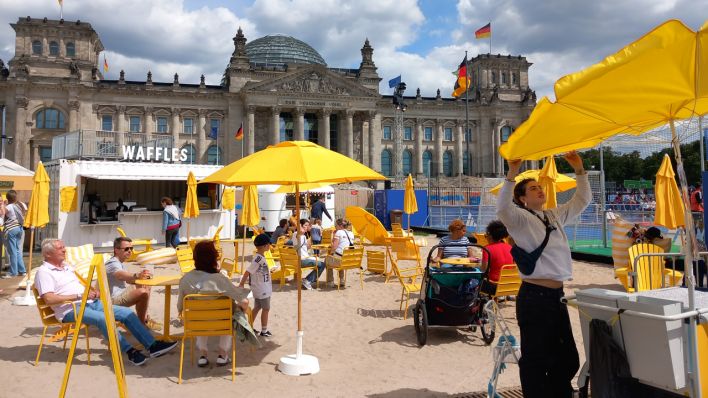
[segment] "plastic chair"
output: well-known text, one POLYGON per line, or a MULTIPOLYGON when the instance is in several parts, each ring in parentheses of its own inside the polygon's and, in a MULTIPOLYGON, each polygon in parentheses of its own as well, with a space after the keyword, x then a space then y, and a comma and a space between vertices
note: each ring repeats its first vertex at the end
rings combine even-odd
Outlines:
MULTIPOLYGON (((336 263, 327 264, 327 267, 335 271, 342 271, 344 274, 344 283, 346 280, 346 275, 348 270, 359 269, 360 286, 363 291, 363 271, 361 267, 364 253, 363 247, 359 248, 348 248, 344 249, 341 260, 338 264, 336 263)), ((341 282, 336 286, 339 291, 341 282)))
POLYGON ((184 331, 181 344, 179 379, 178 383, 182 384, 182 376, 184 357, 184 349, 187 337, 193 342, 190 346, 191 362, 194 363, 194 337, 203 336, 231 336, 232 340, 231 348, 232 352, 232 365, 231 369, 232 383, 235 379, 236 354, 232 315, 233 301, 231 298, 222 295, 214 294, 192 294, 184 296, 183 305, 182 317, 184 324, 184 331))
POLYGON ((411 260, 415 261, 420 272, 422 273, 423 268, 418 246, 413 236, 406 236, 404 237, 389 237, 385 238, 386 244, 396 256, 397 260, 411 260))
POLYGON ((334 228, 328 228, 322 230, 322 239, 320 244, 311 245, 313 249, 324 251, 328 251, 331 246, 333 237, 335 230, 334 228))
POLYGON ((177 254, 177 258, 181 273, 185 274, 195 269, 195 266, 193 256, 193 252, 192 248, 188 245, 181 245, 176 248, 177 254))
MULTIPOLYGON (((291 275, 295 275, 298 268, 298 258, 296 250, 292 247, 284 246, 280 251, 281 272, 278 276, 280 280, 281 288, 285 281, 285 277, 291 275)), ((301 266, 301 273, 309 269, 313 269, 318 272, 316 265, 310 265, 308 266, 301 266)), ((317 287, 319 287, 319 275, 318 273, 317 283, 317 287)), ((272 277, 275 279, 275 273, 272 277)))
POLYGON ((402 287, 402 291, 401 296, 399 310, 404 311, 403 314, 404 321, 407 317, 410 295, 413 292, 420 292, 421 286, 421 282, 418 281, 420 277, 422 281, 423 271, 418 265, 408 268, 399 267, 398 262, 391 249, 387 246, 387 252, 391 265, 393 271, 402 287), (404 300, 405 295, 405 311, 403 310, 404 300))
POLYGON ((628 249, 630 262, 633 272, 628 273, 634 277, 634 291, 640 291, 658 289, 667 286, 675 286, 680 282, 683 277, 683 273, 665 268, 664 256, 644 256, 640 257, 641 254, 661 254, 665 251, 659 246, 647 243, 640 243, 632 246, 628 249), (666 278, 668 278, 668 283, 666 283, 666 278))
POLYGON ((516 264, 507 264, 502 266, 500 273, 500 277, 498 281, 489 281, 496 284, 496 292, 492 297, 495 299, 506 296, 516 296, 521 286, 522 280, 521 280, 518 268, 516 264))
POLYGON ((393 237, 402 237, 406 236, 401 224, 399 223, 391 223, 392 233, 393 237))
MULTIPOLYGON (((133 239, 131 238, 134 247, 137 246, 144 246, 144 250, 139 250, 134 248, 131 254, 126 261, 134 261, 137 256, 142 253, 152 251, 152 240, 147 238, 143 238, 133 239)), ((116 227, 118 233, 123 237, 127 237, 125 231, 120 227, 116 227)))
POLYGON ((383 274, 385 277, 385 283, 387 283, 390 277, 390 272, 387 272, 386 265, 386 252, 381 251, 366 250, 367 264, 367 271, 377 273, 383 274))
MULTIPOLYGON (((43 330, 34 365, 37 366, 39 361, 43 345, 47 330, 50 327, 58 327, 60 332, 64 334, 63 350, 66 348, 67 339, 70 333, 73 333, 73 327, 76 322, 64 323, 60 322, 56 319, 55 314, 51 307, 47 305, 43 298, 39 294, 36 288, 32 287, 32 291, 37 304, 41 321, 43 325, 43 330)), ((82 324, 81 328, 85 330, 86 336, 86 347, 88 359, 87 360, 88 364, 90 364, 90 355, 89 340, 88 325, 82 324)), ((70 302, 73 308, 75 315, 76 313, 76 306, 74 302, 70 302)))
POLYGON ((481 246, 485 246, 489 243, 485 233, 476 233, 476 232, 472 234, 476 239, 477 240, 477 244, 481 246))

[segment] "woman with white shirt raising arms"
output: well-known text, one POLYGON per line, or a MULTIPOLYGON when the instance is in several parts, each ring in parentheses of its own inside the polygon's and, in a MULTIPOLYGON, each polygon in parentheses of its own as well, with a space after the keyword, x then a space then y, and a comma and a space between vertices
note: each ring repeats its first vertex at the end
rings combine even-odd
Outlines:
POLYGON ((576 152, 569 152, 564 156, 577 175, 577 190, 568 202, 553 209, 543 210, 547 197, 535 179, 524 179, 516 184, 515 179, 521 167, 521 160, 508 160, 509 169, 497 203, 497 215, 506 226, 516 245, 512 253, 521 273, 522 283, 517 299, 516 315, 520 329, 522 354, 519 364, 520 377, 524 398, 545 397, 571 398, 573 393, 571 382, 579 367, 579 359, 566 306, 559 301, 564 296, 563 282, 572 279, 572 262, 568 239, 563 227, 573 221, 588 205, 592 199, 588 178, 584 170, 582 160, 576 152))

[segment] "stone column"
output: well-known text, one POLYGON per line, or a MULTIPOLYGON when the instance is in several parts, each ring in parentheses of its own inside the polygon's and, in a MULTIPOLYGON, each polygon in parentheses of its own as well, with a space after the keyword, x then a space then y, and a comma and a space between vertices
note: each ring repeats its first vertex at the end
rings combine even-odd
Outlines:
POLYGON ((362 155, 363 163, 371 168, 374 162, 375 154, 373 150, 375 145, 377 133, 376 134, 377 120, 377 111, 370 111, 368 114, 368 132, 366 133, 362 132, 362 155))
POLYGON ((180 108, 172 108, 172 119, 171 132, 173 143, 173 147, 180 147, 179 134, 181 129, 180 122, 180 108))
POLYGON ((116 155, 120 156, 122 152, 121 153, 121 148, 124 143, 123 137, 128 129, 125 128, 125 115, 126 105, 119 105, 117 108, 117 116, 116 129, 117 131, 115 135, 114 142, 116 146, 116 155))
POLYGON ((295 123, 294 140, 302 141, 305 140, 304 131, 304 109, 300 108, 296 108, 293 112, 293 116, 295 123))
POLYGON ((271 127, 270 144, 274 145, 280 142, 280 107, 271 107, 271 127))
POLYGON ((199 109, 198 112, 199 115, 198 120, 198 125, 196 130, 197 138, 197 155, 196 157, 197 163, 201 163, 206 164, 207 153, 208 147, 207 136, 211 132, 206 130, 207 123, 206 121, 207 109, 199 109))
POLYGON ((463 145, 464 137, 464 120, 457 120, 455 143, 455 151, 457 160, 456 174, 460 175, 464 174, 464 149, 463 145))
POLYGON ((346 120, 345 125, 346 153, 346 156, 353 159, 354 157, 354 152, 353 119, 354 111, 350 110, 346 110, 345 113, 346 120))
POLYGON ((416 177, 420 178, 423 174, 423 162, 422 158, 423 150, 423 140, 424 132, 422 123, 423 119, 418 117, 415 122, 416 122, 415 141, 415 161, 413 170, 416 177))
POLYGON ((330 150, 330 120, 331 110, 327 108, 323 108, 319 113, 318 127, 319 135, 318 140, 318 144, 330 150))
POLYGON ((382 139, 381 118, 379 114, 373 111, 370 114, 370 119, 369 156, 369 167, 375 170, 381 170, 380 158, 382 148, 381 143, 382 139))
POLYGON ((248 140, 244 143, 246 146, 245 155, 249 155, 253 153, 255 147, 254 143, 255 139, 255 113, 256 107, 251 105, 247 107, 247 130, 244 139, 248 140))
POLYGON ((145 108, 144 119, 144 133, 147 134, 151 134, 155 133, 156 127, 155 129, 153 110, 150 106, 145 108))
POLYGON ((16 103, 17 109, 16 114, 15 133, 14 142, 15 162, 29 169, 34 169, 33 165, 30 164, 30 135, 28 130, 26 117, 29 100, 25 97, 16 97, 16 103))
POLYGON ((68 102, 70 112, 69 113, 69 131, 72 132, 78 130, 80 127, 79 118, 79 114, 80 102, 76 100, 72 100, 68 102))
POLYGON ((501 126, 496 122, 492 129, 493 133, 493 137, 494 143, 493 148, 493 157, 495 165, 495 169, 494 171, 497 176, 502 176, 503 172, 503 160, 500 154, 498 149, 501 144, 501 126))
MULTIPOLYGON (((442 146, 444 130, 443 129, 443 120, 440 119, 436 120, 435 151, 435 158, 434 163, 436 163, 435 170, 435 174, 439 175, 443 175, 443 146, 442 146)), ((431 177, 433 176, 433 172, 431 170, 431 177)))

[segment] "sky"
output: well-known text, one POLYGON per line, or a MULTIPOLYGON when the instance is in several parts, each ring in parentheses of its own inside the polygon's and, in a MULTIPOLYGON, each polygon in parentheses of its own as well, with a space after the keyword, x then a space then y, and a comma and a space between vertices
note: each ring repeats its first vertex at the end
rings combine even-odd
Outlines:
MULTIPOLYGON (((679 19, 696 31, 708 17, 708 0, 350 0, 64 0, 63 15, 65 20, 89 22, 98 33, 106 50, 104 54, 109 64, 107 79, 117 79, 121 69, 125 71, 127 80, 145 80, 149 69, 153 74, 153 81, 171 82, 175 73, 179 74, 181 83, 199 83, 200 75, 205 74, 207 84, 218 84, 234 48, 232 39, 240 26, 249 41, 270 34, 287 34, 308 43, 320 53, 330 67, 358 68, 361 58, 360 50, 367 37, 374 49, 374 60, 381 78, 380 93, 391 94, 387 81, 400 74, 412 96, 419 87, 423 96, 435 96, 438 88, 444 97, 450 97, 455 79, 452 74, 468 50, 470 57, 489 52, 490 41, 474 39, 474 31, 491 21, 492 31, 492 53, 523 55, 531 64, 529 82, 539 97, 546 95, 553 99, 553 83, 564 75, 580 70, 600 61, 668 19, 679 19)), ((22 17, 59 19, 60 8, 57 0, 0 0, 0 58, 7 63, 14 55, 14 32, 9 24, 22 17)))

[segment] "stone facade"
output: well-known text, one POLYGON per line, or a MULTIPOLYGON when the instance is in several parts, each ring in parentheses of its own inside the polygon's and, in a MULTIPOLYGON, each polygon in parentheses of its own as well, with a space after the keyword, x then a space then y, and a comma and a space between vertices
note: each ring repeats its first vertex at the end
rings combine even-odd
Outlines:
POLYGON ((405 96, 407 108, 403 115, 402 140, 396 140, 395 111, 391 96, 380 94, 378 90, 380 80, 369 41, 361 48, 362 61, 358 69, 333 68, 317 64, 289 64, 282 68, 271 68, 249 62, 245 37, 240 28, 234 38, 234 50, 221 85, 192 84, 181 83, 177 75, 168 83, 153 82, 151 72, 141 81, 121 70, 119 80, 104 80, 101 72, 103 61, 99 56, 104 46, 89 23, 27 18, 12 25, 16 32, 15 55, 6 68, 0 60, 0 103, 7 109, 7 135, 14 138, 7 148, 7 157, 28 168, 33 168, 37 162, 50 156, 53 137, 73 131, 91 131, 96 136, 108 131, 169 136, 175 147, 188 147, 195 163, 215 163, 226 164, 284 139, 309 139, 389 174, 398 170, 420 176, 426 174, 456 176, 462 174, 497 176, 503 172, 503 164, 496 147, 529 115, 537 100, 528 83, 528 63, 524 57, 482 54, 472 59, 469 64, 474 88, 469 93, 469 142, 465 133, 465 99, 442 98, 439 89, 437 97, 405 96), (244 142, 235 140, 233 135, 243 122, 244 142), (471 171, 464 167, 467 151, 471 157, 471 171), (212 131, 217 132, 218 140, 209 139, 212 131), (401 163, 396 167, 391 163, 394 158, 401 163))

